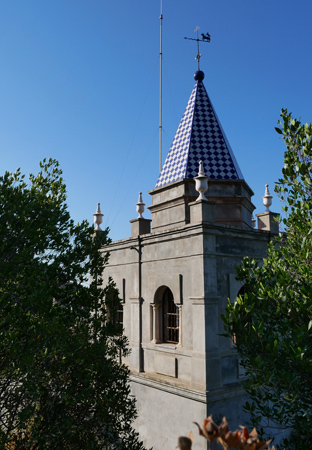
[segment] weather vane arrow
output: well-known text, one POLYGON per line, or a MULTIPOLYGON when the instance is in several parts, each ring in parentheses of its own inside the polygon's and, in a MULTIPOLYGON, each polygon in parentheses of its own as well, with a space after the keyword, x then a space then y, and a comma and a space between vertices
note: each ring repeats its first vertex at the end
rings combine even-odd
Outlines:
POLYGON ((197 42, 197 54, 195 58, 198 62, 198 70, 200 70, 200 59, 202 55, 199 51, 199 42, 204 42, 208 43, 211 41, 211 37, 209 33, 203 34, 205 33, 201 33, 202 38, 200 40, 198 31, 200 27, 198 25, 194 31, 197 33, 197 38, 192 38, 184 37, 184 39, 195 41, 197 42))

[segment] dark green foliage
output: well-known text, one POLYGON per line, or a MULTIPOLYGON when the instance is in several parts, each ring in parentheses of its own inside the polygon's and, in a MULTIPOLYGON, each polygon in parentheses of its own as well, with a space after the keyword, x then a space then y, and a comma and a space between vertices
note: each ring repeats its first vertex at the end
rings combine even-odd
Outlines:
POLYGON ((112 282, 103 289, 101 276, 108 258, 107 253, 100 253, 101 246, 108 242, 107 231, 96 233, 86 222, 76 225, 70 217, 66 203, 66 190, 57 161, 50 160, 40 164, 41 170, 37 176, 30 175, 28 184, 18 170, 15 174, 6 173, 0 180, 0 423, 0 449, 144 449, 131 426, 136 414, 134 400, 129 394, 128 368, 120 363, 120 352, 124 357, 128 352, 126 337, 111 338, 112 326, 106 319, 104 300, 108 290, 115 290, 112 282))
POLYGON ((246 408, 250 413, 254 425, 261 428, 264 417, 274 426, 279 423, 282 429, 294 429, 290 441, 282 448, 306 449, 311 447, 312 439, 312 278, 312 126, 293 119, 287 110, 282 110, 280 126, 277 130, 284 140, 286 145, 282 177, 276 184, 275 190, 284 203, 285 217, 283 221, 287 233, 270 244, 267 257, 261 266, 247 257, 237 271, 237 278, 244 282, 248 292, 239 298, 234 306, 229 303, 224 319, 228 336, 236 334, 236 345, 248 377, 246 388, 251 397, 251 402, 247 403, 246 408))

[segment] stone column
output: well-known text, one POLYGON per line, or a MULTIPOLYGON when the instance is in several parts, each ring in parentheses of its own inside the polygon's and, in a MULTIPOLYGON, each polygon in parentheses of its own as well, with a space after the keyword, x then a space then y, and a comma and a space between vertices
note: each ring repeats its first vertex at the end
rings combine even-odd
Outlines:
POLYGON ((138 201, 136 205, 136 209, 138 213, 138 218, 130 221, 131 225, 131 237, 134 237, 150 233, 151 231, 151 220, 143 218, 143 216, 142 215, 145 209, 145 204, 143 201, 142 196, 142 192, 140 192, 138 201))
POLYGON ((271 212, 269 208, 272 204, 272 196, 270 195, 268 183, 265 186, 265 193, 263 197, 263 203, 266 208, 265 212, 255 215, 257 216, 258 224, 258 229, 260 230, 264 230, 272 232, 270 233, 278 234, 279 232, 279 225, 277 219, 279 215, 280 214, 271 212))
POLYGON ((214 222, 214 214, 215 202, 210 201, 206 200, 197 200, 189 203, 190 211, 190 221, 192 224, 199 223, 210 223, 214 222))
POLYGON ((178 304, 179 312, 179 338, 178 347, 181 347, 183 343, 182 336, 182 305, 180 304, 178 304))
POLYGON ((158 335, 158 323, 159 321, 157 320, 158 316, 158 310, 160 306, 159 304, 152 303, 151 305, 153 309, 152 328, 152 338, 153 336, 152 343, 154 343, 155 344, 159 342, 158 335))
POLYGON ((130 221, 131 225, 131 237, 137 237, 138 235, 142 235, 147 234, 151 232, 151 220, 143 218, 138 218, 130 221))
POLYGON ((255 215, 257 216, 257 228, 260 230, 264 230, 272 232, 270 233, 278 234, 279 232, 279 225, 276 219, 280 217, 279 213, 274 213, 270 211, 266 211, 266 212, 255 215))

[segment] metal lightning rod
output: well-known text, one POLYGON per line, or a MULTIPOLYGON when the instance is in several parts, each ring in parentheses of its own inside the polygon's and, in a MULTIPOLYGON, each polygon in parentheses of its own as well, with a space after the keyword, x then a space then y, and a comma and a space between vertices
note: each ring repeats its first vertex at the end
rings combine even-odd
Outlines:
POLYGON ((161 0, 160 11, 160 114, 159 135, 159 142, 160 162, 160 172, 162 169, 162 23, 163 19, 162 10, 162 0, 161 0))

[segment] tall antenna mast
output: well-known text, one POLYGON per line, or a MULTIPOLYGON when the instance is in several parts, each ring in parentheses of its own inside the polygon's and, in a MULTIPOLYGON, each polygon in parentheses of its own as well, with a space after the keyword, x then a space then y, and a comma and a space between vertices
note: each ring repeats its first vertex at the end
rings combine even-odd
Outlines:
POLYGON ((160 172, 162 169, 162 23, 163 19, 162 10, 162 0, 161 0, 160 21, 160 114, 159 135, 159 143, 160 163, 160 172))

